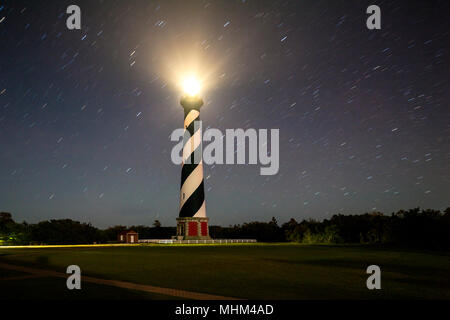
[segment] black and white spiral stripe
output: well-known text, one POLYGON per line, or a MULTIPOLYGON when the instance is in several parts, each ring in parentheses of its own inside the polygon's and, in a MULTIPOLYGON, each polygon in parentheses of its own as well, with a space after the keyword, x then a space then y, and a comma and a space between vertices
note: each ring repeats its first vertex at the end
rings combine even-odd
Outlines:
POLYGON ((206 217, 205 200, 203 176, 202 149, 201 137, 202 139, 201 127, 195 128, 195 121, 200 121, 199 110, 193 109, 185 109, 185 117, 184 122, 185 134, 183 150, 183 159, 181 180, 180 203, 180 208, 179 217, 206 217), (195 163, 196 158, 198 163, 195 163))

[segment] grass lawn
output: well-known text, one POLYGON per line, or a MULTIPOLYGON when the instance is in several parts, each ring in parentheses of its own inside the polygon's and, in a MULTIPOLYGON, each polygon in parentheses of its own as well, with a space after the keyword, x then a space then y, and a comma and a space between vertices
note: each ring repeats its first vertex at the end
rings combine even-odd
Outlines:
MULTIPOLYGON (((22 279, 8 280, 0 277, 0 300, 15 299, 23 300, 36 299, 44 300, 49 299, 74 300, 97 299, 118 299, 122 300, 147 299, 158 300, 171 298, 166 296, 131 290, 123 289, 119 288, 88 283, 82 284, 82 290, 68 290, 66 286, 65 279, 57 278, 45 277, 41 278, 22 279)), ((0 275, 6 270, 0 269, 0 275)))
MULTIPOLYGON (((101 247, 14 249, 0 249, 0 262, 32 266, 64 272, 67 266, 74 264, 80 266, 83 274, 107 279, 122 280, 131 282, 241 298, 260 299, 403 299, 411 298, 428 299, 450 299, 450 253, 424 252, 360 246, 314 246, 291 244, 258 244, 241 245, 148 245, 124 247, 101 247), (382 273, 381 278, 382 290, 368 290, 366 286, 366 267, 373 264, 380 266, 382 273)), ((65 289, 65 279, 39 279, 0 281, 0 287, 9 286, 10 293, 19 292, 28 285, 31 292, 42 287, 47 288, 49 297, 60 292, 50 286, 62 286, 60 298, 70 297, 72 293, 65 289), (46 282, 50 284, 30 285, 31 281, 38 282, 46 282)), ((83 289, 77 294, 90 298, 121 298, 120 294, 125 294, 129 290, 84 284, 84 288, 92 287, 92 296, 83 289)), ((128 298, 172 298, 135 292, 128 292, 128 298)))

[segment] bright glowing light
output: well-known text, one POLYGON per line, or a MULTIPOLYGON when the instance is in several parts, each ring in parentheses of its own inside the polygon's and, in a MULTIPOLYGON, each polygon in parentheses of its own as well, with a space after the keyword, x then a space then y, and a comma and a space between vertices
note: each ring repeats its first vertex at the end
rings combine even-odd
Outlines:
POLYGON ((184 92, 190 96, 195 96, 199 94, 200 92, 200 84, 197 79, 196 79, 193 77, 188 77, 190 78, 186 78, 183 82, 183 88, 184 92))

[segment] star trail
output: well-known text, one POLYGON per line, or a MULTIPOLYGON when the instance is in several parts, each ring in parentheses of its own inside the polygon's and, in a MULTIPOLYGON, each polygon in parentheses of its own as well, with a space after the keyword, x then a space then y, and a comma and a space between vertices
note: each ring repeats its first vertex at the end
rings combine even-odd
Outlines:
POLYGON ((179 209, 180 167, 171 162, 171 131, 183 126, 183 110, 179 102, 181 95, 175 79, 184 62, 195 63, 209 85, 203 92, 202 120, 204 128, 280 129, 280 169, 275 176, 260 176, 258 165, 204 165, 204 176, 207 210, 211 225, 226 225, 258 220, 269 221, 273 215, 281 222, 305 218, 322 219, 338 213, 351 214, 378 211, 386 213, 418 206, 442 210, 449 206, 450 177, 449 100, 449 5, 447 1, 104 1, 87 1, 5 1, 0 7, 0 210, 11 212, 17 221, 35 222, 47 219, 70 218, 103 227, 119 224, 150 225, 157 218, 164 225, 174 225, 179 209), (368 30, 366 9, 371 3, 380 6, 382 15, 381 30, 368 30), (66 8, 75 2, 81 9, 81 30, 68 30, 66 8))

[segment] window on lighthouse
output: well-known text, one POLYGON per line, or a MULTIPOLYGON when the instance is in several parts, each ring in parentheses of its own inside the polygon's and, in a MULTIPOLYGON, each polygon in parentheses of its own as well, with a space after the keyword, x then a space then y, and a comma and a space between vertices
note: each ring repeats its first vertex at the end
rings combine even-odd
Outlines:
POLYGON ((183 201, 185 198, 185 193, 183 193, 183 201))

